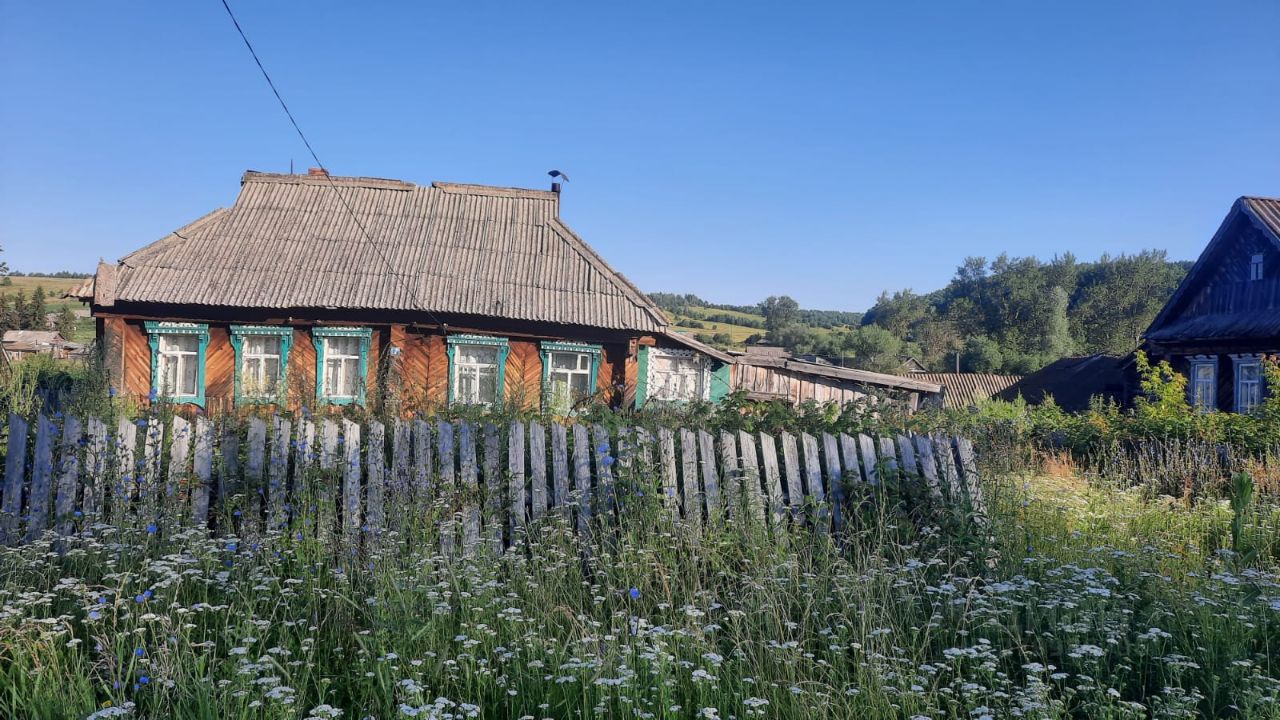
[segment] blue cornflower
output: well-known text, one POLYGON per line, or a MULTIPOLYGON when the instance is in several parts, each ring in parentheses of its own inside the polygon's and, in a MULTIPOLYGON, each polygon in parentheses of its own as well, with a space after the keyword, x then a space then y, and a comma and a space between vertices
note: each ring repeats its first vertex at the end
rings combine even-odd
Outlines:
POLYGON ((148 534, 155 534, 158 529, 157 525, 155 523, 151 523, 147 525, 146 530, 148 534))
POLYGON ((99 596, 97 599, 97 603, 100 604, 106 604, 107 600, 104 596, 99 596))
POLYGON ((237 548, 237 544, 233 542, 227 544, 226 550, 230 552, 236 552, 237 548))
POLYGON ((136 596, 135 597, 135 602, 137 603, 141 603, 145 602, 146 598, 144 595, 140 594, 136 596))
POLYGON ((633 600, 638 600, 641 596, 641 592, 637 587, 632 587, 629 591, 629 597, 633 600))
POLYGON ((157 388, 152 388, 149 393, 148 398, 149 402, 155 402, 158 396, 157 388))
POLYGON ((74 517, 78 518, 83 517, 83 512, 78 510, 73 513, 74 517))
POLYGON ((116 396, 117 392, 116 388, 114 386, 110 386, 108 392, 110 398, 114 398, 116 396))
POLYGON ((146 652, 143 648, 136 648, 135 651, 135 656, 140 658, 145 656, 146 652))
POLYGON ((241 517, 243 512, 239 510, 235 510, 233 513, 234 518, 235 517, 241 517))
POLYGON ((597 448, 597 452, 603 455, 609 453, 609 445, 606 443, 601 445, 597 448))
POLYGON ((96 620, 100 619, 101 615, 98 611, 94 610, 89 612, 88 616, 90 620, 96 620))
POLYGON ((605 455, 602 460, 603 464, 608 467, 614 464, 615 460, 612 456, 605 455))
POLYGON ((153 595, 153 591, 150 589, 148 589, 144 591, 143 596, 145 599, 149 599, 154 596, 153 595))
POLYGON ((229 558, 224 561, 224 566, 228 567, 232 567, 234 563, 232 559, 229 558))
POLYGON ((150 680, 149 676, 145 675, 141 675, 139 679, 139 683, 143 685, 149 684, 150 680))

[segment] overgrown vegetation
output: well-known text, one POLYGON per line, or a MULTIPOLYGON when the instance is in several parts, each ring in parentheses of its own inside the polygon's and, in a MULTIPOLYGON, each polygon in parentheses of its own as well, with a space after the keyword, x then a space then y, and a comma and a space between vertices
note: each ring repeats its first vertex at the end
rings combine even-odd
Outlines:
MULTIPOLYGON (((580 539, 559 516, 534 526, 517 549, 497 558, 481 548, 473 558, 442 554, 437 522, 454 510, 448 500, 385 536, 365 532, 360 550, 349 552, 315 534, 314 525, 267 535, 240 534, 242 498, 231 496, 215 511, 226 534, 215 539, 164 521, 115 528, 77 519, 85 535, 62 544, 0 549, 0 716, 30 718, 516 718, 520 717, 1107 718, 1280 717, 1280 669, 1274 649, 1280 640, 1280 511, 1241 488, 1233 506, 1150 504, 1137 495, 1059 479, 987 471, 993 526, 989 535, 909 511, 900 487, 883 487, 855 502, 848 535, 838 538, 745 519, 700 536, 685 531, 662 509, 656 478, 643 472, 619 487, 619 529, 580 539)), ((337 478, 318 471, 309 488, 337 478)))

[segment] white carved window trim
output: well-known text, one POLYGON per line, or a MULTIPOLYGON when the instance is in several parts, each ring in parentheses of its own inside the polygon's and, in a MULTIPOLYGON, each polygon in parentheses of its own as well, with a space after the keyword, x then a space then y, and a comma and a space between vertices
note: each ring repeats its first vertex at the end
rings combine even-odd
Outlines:
POLYGON ((1231 354, 1233 365, 1234 393, 1234 406, 1235 412, 1243 414, 1249 412, 1262 402, 1264 386, 1264 380, 1262 372, 1262 356, 1258 354, 1231 354), (1249 366, 1256 370, 1256 374, 1251 382, 1246 394, 1246 389, 1241 370, 1249 366))
POLYGON ((646 382, 646 394, 648 400, 663 402, 685 402, 691 399, 710 400, 710 370, 704 357, 692 350, 649 348, 649 355, 646 382), (666 359, 692 360, 696 363, 697 386, 694 398, 668 398, 662 391, 664 387, 660 379, 662 374, 657 367, 660 363, 656 361, 666 359))
POLYGON ((1217 406, 1216 392, 1218 379, 1218 356, 1203 355, 1189 356, 1189 375, 1188 390, 1190 403, 1194 409, 1204 412, 1215 410, 1217 406), (1209 368, 1208 378, 1200 378, 1200 368, 1209 368), (1201 387, 1203 381, 1205 387, 1201 387))

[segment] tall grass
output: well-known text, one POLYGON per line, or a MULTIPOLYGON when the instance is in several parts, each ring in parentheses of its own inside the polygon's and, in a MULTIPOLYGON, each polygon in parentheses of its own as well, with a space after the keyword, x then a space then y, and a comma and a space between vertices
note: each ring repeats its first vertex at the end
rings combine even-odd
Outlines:
MULTIPOLYGON (((857 504, 843 539, 801 530, 776 531, 746 518, 696 536, 672 523, 649 488, 624 488, 620 523, 579 539, 559 517, 532 527, 524 544, 503 556, 444 557, 437 527, 453 506, 440 505, 431 517, 398 518, 402 531, 364 538, 362 549, 351 552, 311 531, 211 538, 176 525, 118 529, 97 525, 61 548, 47 543, 0 550, 0 717, 364 718, 771 717, 860 718, 1068 718, 1279 717, 1280 669, 1280 510, 1251 498, 1248 505, 1152 503, 1135 493, 1090 488, 1080 481, 1038 481, 994 486, 991 532, 909 512, 892 487, 870 493, 857 504)), ((235 527, 233 497, 221 525, 235 527)))

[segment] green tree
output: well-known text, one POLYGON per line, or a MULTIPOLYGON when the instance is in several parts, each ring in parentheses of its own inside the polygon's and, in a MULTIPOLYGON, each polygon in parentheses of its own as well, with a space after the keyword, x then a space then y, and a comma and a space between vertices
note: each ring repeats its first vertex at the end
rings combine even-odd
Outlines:
POLYGON ((874 325, 864 325, 845 334, 845 345, 843 355, 847 354, 851 357, 855 367, 875 372, 893 373, 901 366, 900 354, 903 344, 902 340, 887 329, 874 325))
POLYGON ((966 372, 991 373, 1000 371, 1004 364, 1004 358, 998 342, 985 336, 974 336, 967 340, 961 353, 961 369, 966 372))
POLYGON ((1048 299, 1047 311, 1041 343, 1041 354, 1050 362, 1065 357, 1071 353, 1074 343, 1070 331, 1068 316, 1068 310, 1070 299, 1068 294, 1061 286, 1054 286, 1048 299))
POLYGON ((64 306, 58 315, 55 325, 56 331, 65 339, 70 340, 74 337, 77 326, 77 317, 70 307, 64 306))
POLYGON ((760 311, 765 317, 766 328, 772 332, 783 328, 796 322, 799 311, 799 304, 789 296, 771 296, 760 303, 760 311))
POLYGON ((27 305, 23 323, 24 329, 43 330, 47 328, 46 314, 47 310, 44 291, 42 286, 37 286, 33 292, 30 301, 27 305))
POLYGON ((9 296, 5 295, 0 295, 0 332, 16 329, 20 328, 20 322, 9 296))
POLYGON ((25 290, 20 289, 17 294, 13 297, 12 311, 16 329, 27 329, 27 321, 29 317, 29 312, 28 303, 25 290))

